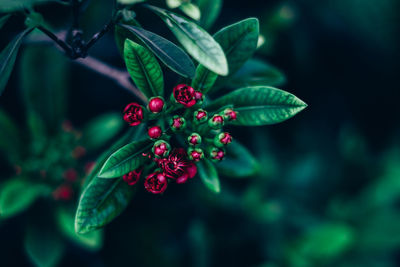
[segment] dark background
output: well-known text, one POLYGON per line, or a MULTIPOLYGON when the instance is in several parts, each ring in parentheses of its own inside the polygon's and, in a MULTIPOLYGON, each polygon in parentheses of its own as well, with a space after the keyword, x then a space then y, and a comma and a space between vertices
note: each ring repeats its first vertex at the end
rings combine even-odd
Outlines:
MULTIPOLYGON (((383 219, 375 229, 365 226, 372 217, 377 216, 376 210, 356 213, 368 205, 368 197, 359 197, 368 188, 373 188, 385 176, 387 155, 390 154, 395 168, 398 160, 391 151, 399 151, 399 87, 398 83, 399 63, 399 3, 395 0, 361 0, 235 1, 225 1, 220 17, 209 32, 213 33, 224 26, 248 17, 259 17, 261 33, 267 38, 267 42, 256 55, 281 69, 287 77, 287 83, 281 88, 296 95, 308 104, 308 108, 290 120, 281 124, 261 128, 232 129, 233 133, 250 148, 263 164, 262 173, 256 177, 240 180, 221 177, 222 194, 214 196, 204 188, 198 179, 182 186, 171 187, 163 197, 154 196, 139 190, 129 208, 106 228, 105 247, 98 253, 88 253, 70 245, 61 266, 316 266, 396 266, 400 242, 386 246, 391 237, 400 235, 400 227, 392 229, 378 241, 371 239, 366 249, 361 243, 364 226, 366 232, 383 230, 393 218, 399 218, 397 197, 391 204, 390 219, 383 219), (333 256, 316 256, 303 251, 310 229, 326 224, 341 224, 351 229, 352 242, 333 256), (270 26, 271 17, 284 16, 278 24, 270 26), (339 207, 340 213, 334 209, 337 203, 345 204, 339 207), (294 255, 302 255, 300 261, 294 255), (345 206, 351 211, 342 211, 345 206)), ((78 126, 97 114, 110 110, 119 111, 134 98, 111 81, 73 63, 68 102, 68 117, 78 126)), ((24 266, 29 264, 22 247, 23 232, 21 226, 24 217, 17 217, 1 225, 0 255, 5 266, 24 266)), ((6 90, 0 99, 0 105, 22 123, 23 116, 18 87, 18 71, 14 71, 6 90)), ((88 37, 103 26, 109 17, 110 4, 93 2, 82 19, 88 37)), ((122 62, 114 43, 113 35, 109 33, 93 47, 89 54, 121 68, 122 62)), ((145 28, 174 40, 159 18, 142 8, 137 7, 138 19, 145 28)), ((50 22, 62 29, 68 19, 67 10, 54 5, 38 8, 50 22)), ((15 17, 0 40, 5 44, 22 25, 22 19, 15 17)), ((172 88, 176 81, 176 75, 165 69, 166 88, 172 88)), ((332 244, 329 235, 320 246, 332 244)), ((394 180, 387 190, 398 187, 394 180)))

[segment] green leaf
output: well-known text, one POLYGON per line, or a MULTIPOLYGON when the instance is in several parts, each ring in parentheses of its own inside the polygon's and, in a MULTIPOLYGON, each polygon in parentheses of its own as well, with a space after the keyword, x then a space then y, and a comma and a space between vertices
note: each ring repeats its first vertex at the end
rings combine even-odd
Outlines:
POLYGON ((248 177, 257 174, 260 169, 260 165, 256 158, 248 151, 246 147, 245 147, 237 141, 234 141, 226 147, 227 155, 223 161, 219 162, 216 166, 219 172, 229 177, 235 178, 248 177))
POLYGON ((55 232, 50 230, 49 227, 41 226, 42 227, 34 226, 28 226, 26 236, 24 242, 24 246, 27 254, 34 265, 40 267, 52 267, 57 265, 61 259, 63 255, 64 251, 64 246, 61 239, 55 232))
POLYGON ((82 137, 82 143, 86 148, 90 150, 97 149, 103 146, 118 134, 122 129, 124 125, 120 114, 116 113, 108 113, 99 116, 92 120, 84 127, 82 137))
POLYGON ((19 131, 13 120, 0 108, 0 153, 2 153, 10 163, 14 164, 20 159, 22 151, 21 152, 20 135, 19 131))
POLYGON ((184 13, 191 18, 198 21, 201 17, 201 13, 199 7, 191 3, 187 2, 183 3, 181 4, 183 5, 180 5, 179 9, 181 9, 183 13, 184 13))
POLYGON ((138 27, 126 25, 119 25, 128 30, 135 35, 169 68, 182 76, 190 78, 194 77, 195 69, 194 65, 192 61, 188 55, 180 48, 171 42, 164 38, 156 34, 138 27))
POLYGON ((26 30, 16 36, 4 49, 0 54, 0 95, 2 94, 9 79, 16 60, 17 55, 21 44, 23 39, 32 29, 26 29, 26 30))
POLYGON ((142 165, 146 159, 146 157, 142 156, 142 153, 147 151, 151 149, 152 143, 150 140, 141 141, 133 142, 121 148, 112 154, 107 160, 103 166, 99 174, 99 177, 104 178, 115 178, 120 177, 129 172, 132 171, 142 165))
POLYGON ((79 234, 75 232, 74 222, 75 218, 75 214, 71 211, 64 208, 57 208, 56 215, 57 223, 62 234, 71 241, 84 248, 93 251, 97 251, 102 248, 103 242, 103 230, 94 231, 84 234, 79 234))
POLYGON ((218 173, 214 165, 210 160, 206 159, 205 159, 197 164, 198 168, 199 175, 202 181, 205 185, 207 188, 216 193, 220 193, 220 184, 219 180, 218 173))
POLYGON ((203 29, 199 26, 181 16, 166 10, 151 6, 147 6, 161 17, 166 24, 189 54, 199 62, 217 74, 224 76, 228 74, 228 64, 224 53, 220 45, 203 29))
MULTIPOLYGON (((126 39, 134 40, 135 41, 139 42, 140 40, 131 32, 123 27, 119 25, 116 25, 115 28, 115 35, 114 33, 116 45, 122 57, 123 57, 124 53, 124 44, 126 39)), ((127 24, 140 27, 139 23, 135 20, 134 19, 129 22, 124 22, 126 26, 126 24, 127 24)))
POLYGON ((161 68, 153 54, 146 48, 126 38, 124 48, 124 57, 127 68, 130 75, 132 79, 140 90, 148 97, 157 96, 163 96, 164 85, 163 74, 161 68))
POLYGON ((144 2, 147 0, 117 0, 118 3, 127 5, 131 5, 144 2))
MULTIPOLYGON (((253 54, 257 47, 257 44, 259 32, 259 24, 257 18, 249 18, 226 27, 217 32, 214 36, 214 38, 221 46, 225 54, 228 61, 230 75, 234 74, 253 54)), ((208 73, 212 71, 207 70, 206 66, 199 65, 196 71, 196 75, 193 84, 194 87, 206 93, 211 89, 213 84, 212 81, 217 78, 217 73, 208 73)))
POLYGON ((181 4, 182 6, 183 0, 166 0, 166 5, 167 3, 168 8, 175 9, 173 8, 178 8, 181 4))
POLYGON ((0 29, 1 29, 11 16, 11 14, 7 14, 9 15, 5 15, 0 18, 0 29))
POLYGON ((238 114, 237 120, 236 120, 231 123, 235 125, 252 126, 256 126, 273 124, 282 122, 292 117, 308 106, 306 104, 295 96, 282 90, 266 86, 257 86, 238 89, 221 97, 213 102, 206 108, 213 109, 228 105, 233 105, 238 114))
POLYGON ((48 2, 59 2, 59 0, 2 0, 1 4, 0 5, 0 12, 12 12, 32 7, 34 5, 40 4, 48 2))
POLYGON ((41 184, 35 184, 26 180, 21 177, 16 177, 18 178, 13 178, 3 183, 0 189, 0 217, 7 218, 13 216, 24 211, 40 197, 50 194, 51 190, 48 186, 41 184))
POLYGON ((263 61, 255 59, 250 59, 240 68, 238 72, 229 79, 227 86, 234 87, 240 87, 261 85, 276 86, 282 85, 286 80, 285 76, 280 70, 273 66, 263 61))
POLYGON ((143 129, 143 124, 136 127, 132 127, 118 140, 106 151, 102 153, 96 161, 96 163, 91 172, 85 177, 84 182, 83 188, 86 188, 89 183, 96 177, 97 177, 100 171, 104 164, 107 160, 116 150, 120 149, 123 145, 132 140, 132 137, 134 137, 133 140, 141 139, 141 134, 142 136, 144 132, 143 129))
POLYGON ((75 220, 75 229, 77 233, 84 234, 100 228, 104 226, 110 222, 122 212, 128 205, 133 195, 134 190, 120 178, 121 179, 104 179, 95 177, 84 191, 81 196, 77 210, 75 220))
POLYGON ((195 0, 194 3, 196 3, 200 10, 201 16, 199 23, 199 25, 200 25, 206 29, 209 29, 214 23, 218 17, 222 8, 223 2, 222 0, 195 0))
POLYGON ((47 130, 51 133, 57 132, 60 128, 60 124, 65 119, 67 93, 69 86, 69 76, 69 60, 54 47, 38 46, 27 46, 22 52, 21 56, 20 73, 21 77, 20 82, 21 87, 28 113, 35 112, 40 119, 45 122, 47 130))

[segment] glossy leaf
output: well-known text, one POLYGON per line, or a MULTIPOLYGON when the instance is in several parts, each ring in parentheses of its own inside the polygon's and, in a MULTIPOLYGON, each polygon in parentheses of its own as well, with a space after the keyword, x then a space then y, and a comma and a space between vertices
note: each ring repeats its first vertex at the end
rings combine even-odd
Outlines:
POLYGON ((126 38, 124 48, 124 57, 127 69, 132 79, 140 90, 148 97, 157 96, 163 96, 164 84, 163 74, 161 68, 153 54, 146 48, 126 38))
POLYGON ((43 120, 48 131, 53 134, 59 130, 61 122, 65 119, 67 93, 69 88, 69 76, 70 72, 68 59, 54 47, 38 46, 26 46, 21 54, 20 75, 21 75, 20 84, 28 113, 35 112, 38 117, 43 120))
POLYGON ((32 225, 27 228, 27 233, 24 242, 25 251, 34 265, 40 267, 50 267, 57 266, 63 255, 64 251, 64 246, 61 239, 59 235, 47 227, 42 225, 40 227, 32 225))
POLYGON ((117 0, 118 3, 122 4, 131 5, 144 2, 147 0, 117 0))
MULTIPOLYGON (((124 53, 124 44, 126 39, 128 39, 138 42, 140 41, 133 33, 123 27, 119 25, 117 25, 116 24, 114 33, 116 45, 122 57, 123 57, 124 53)), ((125 24, 123 25, 127 25, 127 24, 135 26, 139 26, 139 23, 135 20, 134 19, 129 22, 131 23, 124 22, 125 24)))
POLYGON ((229 79, 227 86, 234 87, 240 87, 261 85, 276 86, 282 85, 286 80, 285 76, 280 70, 273 66, 263 61, 255 59, 250 59, 240 68, 238 72, 229 79))
POLYGON ((181 16, 166 10, 151 6, 147 6, 162 18, 166 24, 189 54, 199 62, 217 74, 224 76, 228 74, 228 63, 221 47, 206 31, 199 26, 181 16))
POLYGON ((248 149, 237 141, 234 141, 226 147, 227 155, 223 161, 219 162, 216 166, 219 172, 222 173, 228 177, 234 178, 238 178, 247 177, 257 174, 260 169, 260 165, 256 158, 252 155, 248 149))
POLYGON ((96 162, 91 172, 85 177, 84 182, 83 189, 87 187, 87 186, 93 179, 97 177, 100 171, 104 164, 107 160, 114 152, 122 147, 128 142, 132 140, 132 137, 134 137, 134 140, 141 139, 141 138, 144 133, 143 129, 143 125, 139 125, 138 127, 132 127, 118 140, 107 150, 100 155, 96 161, 96 162))
POLYGON ((142 156, 142 153, 147 151, 151 149, 152 144, 150 140, 145 140, 143 141, 133 142, 125 146, 118 150, 110 156, 103 166, 99 174, 99 177, 104 178, 115 178, 120 177, 129 172, 139 167, 146 159, 146 157, 142 156))
POLYGON ((199 175, 202 181, 205 185, 207 188, 216 193, 220 193, 220 184, 219 180, 218 173, 214 165, 210 160, 206 159, 203 160, 197 164, 198 170, 199 175))
MULTIPOLYGON (((226 27, 217 32, 214 36, 214 38, 221 46, 227 58, 229 67, 229 73, 232 75, 252 56, 257 47, 257 44, 259 32, 259 24, 257 18, 249 18, 226 27)), ((199 65, 196 71, 196 76, 193 82, 194 87, 206 93, 211 89, 213 84, 212 81, 217 79, 217 73, 213 73, 204 66, 203 65, 199 65)))
POLYGON ((238 114, 237 120, 236 120, 231 123, 235 125, 252 126, 256 126, 274 124, 284 121, 292 117, 308 106, 305 103, 292 94, 272 87, 264 86, 256 86, 254 87, 247 87, 236 90, 223 96, 211 103, 208 107, 208 109, 215 109, 227 105, 233 105, 238 114))
POLYGON ((40 4, 48 2, 57 2, 61 0, 2 0, 1 4, 0 5, 0 12, 12 12, 25 9, 25 8, 29 8, 33 6, 33 5, 40 4))
POLYGON ((184 13, 191 18, 198 21, 201 17, 201 13, 199 7, 193 4, 194 3, 187 2, 185 2, 180 5, 179 9, 181 9, 183 13, 184 13))
POLYGON ((180 48, 168 40, 156 34, 139 27, 127 25, 121 25, 121 26, 137 36, 162 62, 172 70, 181 75, 190 78, 194 77, 195 69, 194 65, 192 61, 188 55, 180 48))
POLYGON ((96 149, 101 147, 105 145, 121 131, 124 125, 123 121, 119 113, 109 113, 98 116, 87 124, 84 128, 82 134, 82 144, 88 149, 96 149))
POLYGON ((200 25, 206 29, 209 29, 214 23, 218 17, 222 8, 223 2, 222 0, 195 0, 194 3, 198 6, 200 10, 201 16, 199 23, 199 25, 200 25))
POLYGON ((26 30, 16 36, 3 50, 0 54, 0 95, 2 94, 8 81, 15 63, 18 52, 23 39, 31 30, 32 29, 26 29, 26 30))
POLYGON ((71 211, 64 208, 57 208, 56 215, 57 223, 62 234, 71 241, 84 248, 92 251, 96 251, 102 248, 103 242, 103 231, 101 230, 94 231, 84 234, 79 234, 75 232, 74 222, 75 218, 75 214, 71 211))
POLYGON ((3 183, 0 188, 0 217, 7 218, 13 216, 24 211, 40 197, 50 194, 51 190, 48 186, 40 184, 35 184, 26 180, 21 177, 16 177, 18 178, 13 178, 3 183))
POLYGON ((95 177, 89 184, 82 194, 78 206, 75 219, 75 231, 80 234, 84 234, 103 227, 110 222, 122 212, 128 205, 134 193, 133 188, 124 182, 123 179, 104 179, 95 177))

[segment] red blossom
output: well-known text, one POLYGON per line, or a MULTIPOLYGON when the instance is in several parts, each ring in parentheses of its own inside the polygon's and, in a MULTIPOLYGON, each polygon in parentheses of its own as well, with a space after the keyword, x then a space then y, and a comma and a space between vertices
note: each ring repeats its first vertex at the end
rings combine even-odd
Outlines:
POLYGON ((161 97, 153 97, 155 98, 151 98, 149 102, 148 107, 150 111, 150 112, 155 113, 159 113, 163 110, 165 102, 164 101, 161 97))
POLYGON ((131 103, 127 105, 124 110, 124 120, 131 126, 135 126, 140 124, 144 118, 143 109, 139 104, 135 103, 131 103))
POLYGON ((176 101, 184 106, 184 107, 189 108, 196 104, 195 94, 195 90, 191 87, 185 84, 180 84, 173 88, 173 95, 176 101))
POLYGON ((123 177, 123 179, 128 185, 132 186, 136 184, 140 178, 140 177, 142 173, 142 169, 137 169, 133 171, 132 171, 127 174, 126 173, 123 177))
POLYGON ((168 182, 165 176, 160 172, 155 172, 153 173, 148 175, 145 180, 144 185, 145 189, 149 192, 153 193, 154 194, 158 194, 162 193, 166 190, 168 182))
POLYGON ((160 126, 153 126, 148 129, 148 134, 151 139, 158 139, 162 134, 162 130, 160 126))

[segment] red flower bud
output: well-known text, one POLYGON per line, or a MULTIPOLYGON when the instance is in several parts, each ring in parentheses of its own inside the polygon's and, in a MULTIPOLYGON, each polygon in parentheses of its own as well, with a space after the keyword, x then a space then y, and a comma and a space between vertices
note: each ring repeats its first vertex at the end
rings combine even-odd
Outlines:
POLYGON ((170 150, 170 146, 167 142, 163 140, 160 140, 156 142, 155 143, 153 146, 152 151, 156 157, 162 158, 168 155, 170 150))
POLYGON ((221 147, 230 144, 232 141, 232 137, 229 133, 225 132, 223 133, 221 133, 215 136, 214 140, 214 144, 219 147, 221 147))
POLYGON ((170 123, 171 129, 174 131, 178 131, 183 130, 186 126, 186 122, 184 118, 177 115, 176 115, 171 119, 170 123))
POLYGON ((188 151, 189 159, 194 161, 197 162, 201 160, 201 159, 205 157, 204 156, 203 150, 199 148, 194 148, 196 149, 189 149, 188 151))
POLYGON ((127 105, 124 110, 124 119, 130 126, 134 126, 139 125, 142 121, 144 117, 144 114, 143 109, 139 104, 135 103, 131 103, 127 105))
POLYGON ((123 179, 128 185, 132 186, 136 184, 140 178, 140 177, 142 173, 142 169, 137 169, 133 171, 132 171, 127 174, 126 173, 123 177, 123 179))
POLYGON ((187 141, 188 140, 189 145, 196 146, 200 144, 201 144, 202 139, 201 136, 197 133, 193 133, 188 137, 187 141))
POLYGON ((78 176, 77 171, 75 169, 71 168, 67 170, 63 173, 63 175, 64 179, 70 182, 73 182, 77 180, 78 176))
POLYGON ((209 119, 208 123, 210 127, 214 129, 218 129, 222 128, 222 127, 224 124, 224 118, 220 115, 217 114, 215 115, 210 119, 209 119))
POLYGON ((86 150, 85 148, 81 146, 77 146, 72 152, 72 157, 76 159, 78 159, 82 157, 86 154, 86 150))
POLYGON ((196 104, 195 95, 195 90, 191 87, 185 84, 178 84, 173 90, 173 95, 176 101, 177 102, 183 105, 184 107, 189 108, 196 104))
POLYGON ((194 96, 194 97, 197 103, 198 102, 203 101, 203 93, 199 91, 195 91, 194 96))
POLYGON ((64 185, 60 185, 52 194, 54 199, 57 200, 62 200, 66 201, 72 199, 73 195, 73 190, 71 186, 70 185, 62 184, 64 185))
POLYGON ((217 148, 213 148, 210 153, 210 156, 213 161, 219 161, 223 160, 223 159, 225 155, 225 151, 223 149, 217 148))
POLYGON ((207 112, 204 110, 200 109, 194 112, 194 117, 193 119, 195 123, 201 123, 205 122, 208 118, 207 112))
POLYGON ((154 97, 149 100, 148 107, 149 111, 153 113, 159 113, 163 110, 165 102, 163 98, 161 97, 154 97))
POLYGON ((223 113, 225 118, 229 121, 233 121, 237 119, 237 112, 235 111, 231 108, 226 108, 228 109, 225 109, 223 113))
POLYGON ((150 192, 154 194, 158 194, 162 193, 166 190, 168 182, 166 177, 165 177, 163 173, 159 172, 155 172, 153 173, 148 175, 145 180, 144 185, 145 189, 149 192, 150 192))
POLYGON ((156 139, 160 138, 162 134, 162 130, 160 126, 153 126, 148 129, 148 134, 151 139, 156 139))

